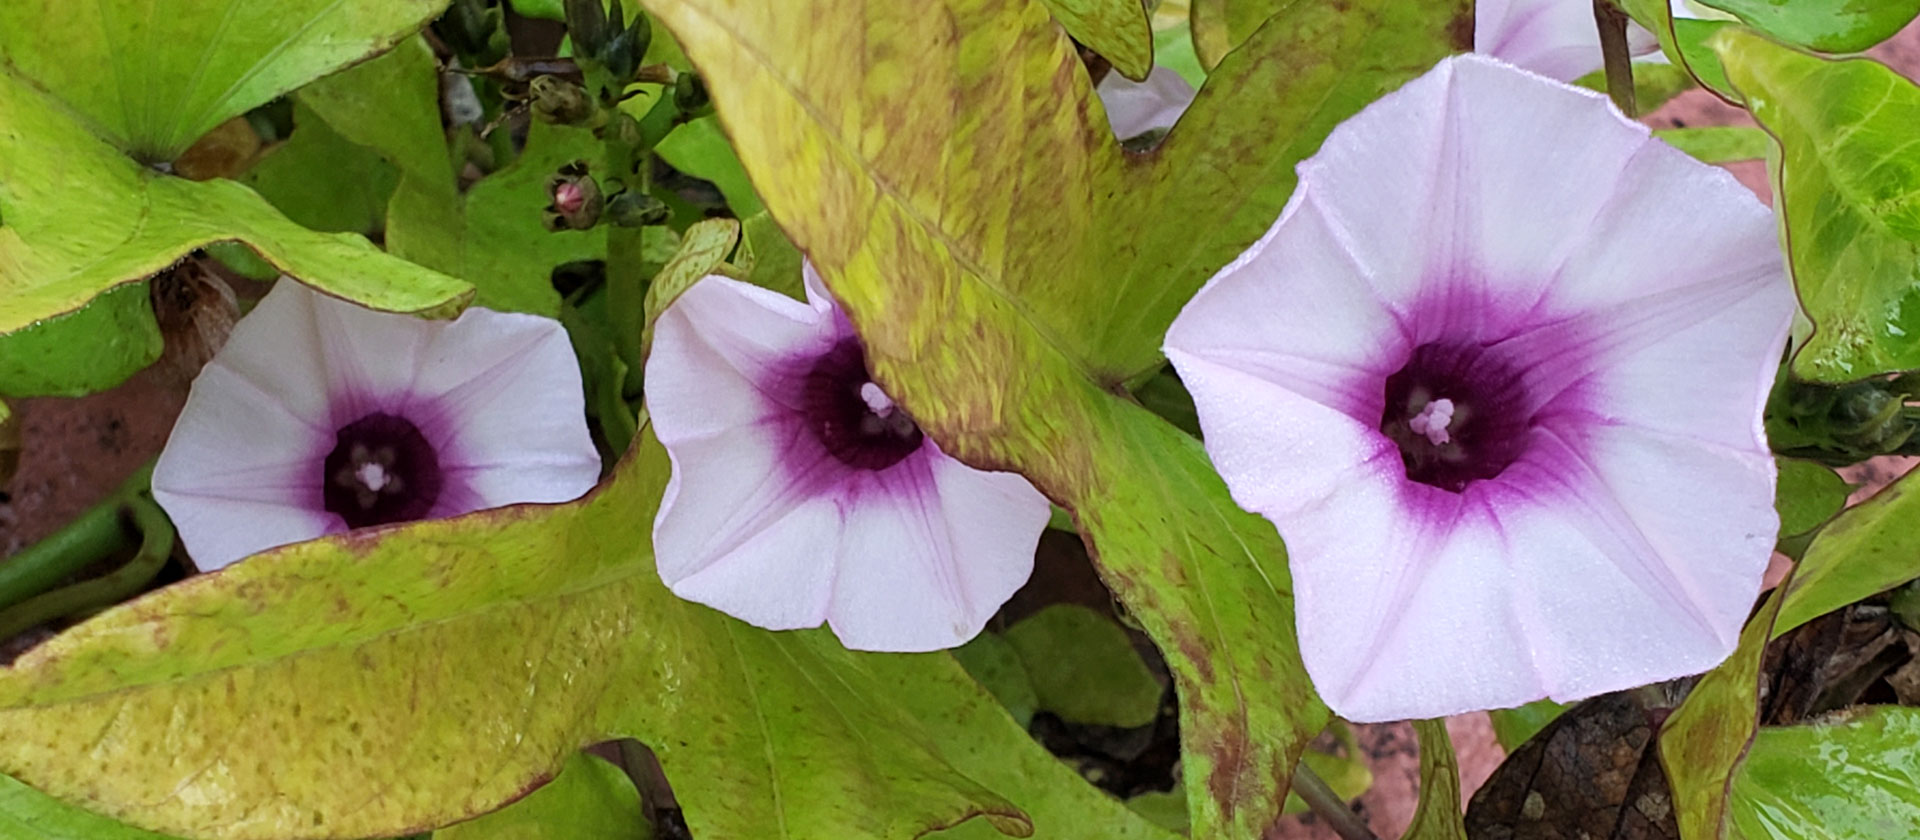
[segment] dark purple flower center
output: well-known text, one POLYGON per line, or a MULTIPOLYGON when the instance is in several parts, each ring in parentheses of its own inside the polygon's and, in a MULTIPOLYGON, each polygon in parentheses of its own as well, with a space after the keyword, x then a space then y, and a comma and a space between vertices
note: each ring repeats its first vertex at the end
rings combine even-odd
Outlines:
POLYGON ((1381 430, 1399 446, 1409 479, 1458 493, 1472 482, 1497 476, 1524 452, 1532 424, 1526 392, 1518 367, 1484 344, 1435 342, 1417 347, 1404 367, 1386 380, 1381 430))
POLYGON ((336 445, 323 462, 324 509, 340 516, 351 529, 426 518, 440 494, 445 479, 436 452, 412 421, 396 415, 376 411, 342 427, 336 432, 336 445))
POLYGON ((924 438, 916 423, 884 393, 868 374, 863 348, 855 338, 845 338, 817 360, 805 376, 800 404, 810 430, 832 456, 851 467, 875 471, 889 468, 920 448, 924 438))

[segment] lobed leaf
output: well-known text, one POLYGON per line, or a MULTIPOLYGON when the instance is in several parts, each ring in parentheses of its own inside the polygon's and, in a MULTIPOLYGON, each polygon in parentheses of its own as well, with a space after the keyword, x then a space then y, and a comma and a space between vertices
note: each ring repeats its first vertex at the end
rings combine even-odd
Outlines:
MULTIPOLYGON (((574 160, 596 161, 603 157, 603 146, 588 129, 532 122, 524 151, 513 162, 461 191, 455 175, 456 167, 439 120, 439 73, 434 55, 421 38, 400 43, 392 52, 303 89, 299 99, 344 137, 374 150, 400 170, 400 179, 387 206, 386 247, 397 256, 468 280, 476 288, 476 302, 488 308, 557 316, 561 300, 551 285, 552 270, 563 263, 607 257, 605 230, 549 232, 544 226, 541 211, 550 201, 545 188, 547 177, 574 160)), ((595 171, 604 183, 608 173, 595 171)))
MULTIPOLYGON (((296 544, 172 586, 101 614, 23 656, 0 674, 0 769, 54 795, 144 828, 207 838, 383 837, 443 825, 493 810, 550 777, 580 745, 629 736, 654 746, 697 837, 898 838, 983 815, 1000 831, 1025 835, 1027 817, 937 756, 931 744, 954 731, 916 722, 905 702, 994 711, 967 723, 972 741, 955 744, 1029 767, 1049 758, 946 656, 884 657, 849 653, 823 631, 769 634, 672 596, 659 581, 645 546, 668 469, 664 451, 649 438, 594 495, 570 504, 517 506, 296 544)), ((1057 775, 1036 774, 1021 790, 1040 798, 1085 799, 1057 775)))
POLYGON ((1755 117, 1779 143, 1782 153, 1774 172, 1776 205, 1782 217, 1786 248, 1801 302, 1815 329, 1793 359, 1793 373, 1813 382, 1843 382, 1885 371, 1920 368, 1920 152, 1913 140, 1913 126, 1920 125, 1920 88, 1883 65, 1866 59, 1832 61, 1792 50, 1746 31, 1731 28, 1715 40, 1715 49, 1755 117))
POLYGON ((448 0, 284 0, 267 4, 235 0, 183 3, 160 0, 103 0, 81 3, 58 0, 13 0, 0 6, 0 59, 16 74, 65 102, 93 129, 118 148, 146 161, 170 161, 213 127, 319 77, 389 48, 439 14, 448 0))

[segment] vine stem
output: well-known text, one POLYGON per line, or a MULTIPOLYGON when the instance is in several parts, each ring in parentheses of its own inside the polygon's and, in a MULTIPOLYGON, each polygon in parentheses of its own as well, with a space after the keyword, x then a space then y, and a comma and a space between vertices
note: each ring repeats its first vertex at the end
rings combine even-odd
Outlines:
POLYGON ((134 535, 125 526, 122 513, 126 503, 148 489, 152 467, 150 462, 134 472, 110 497, 86 511, 55 533, 0 562, 0 610, 5 610, 37 596, 101 559, 131 550, 136 545, 134 535))
POLYGON ((1302 761, 1296 766, 1292 781, 1292 791, 1308 804, 1313 813, 1317 815, 1345 840, 1380 840, 1351 809, 1347 802, 1302 761))
POLYGON ((1593 9, 1601 45, 1608 92, 1615 105, 1629 118, 1637 117, 1637 109, 1630 50, 1627 39, 1628 16, 1608 0, 1593 0, 1593 9))

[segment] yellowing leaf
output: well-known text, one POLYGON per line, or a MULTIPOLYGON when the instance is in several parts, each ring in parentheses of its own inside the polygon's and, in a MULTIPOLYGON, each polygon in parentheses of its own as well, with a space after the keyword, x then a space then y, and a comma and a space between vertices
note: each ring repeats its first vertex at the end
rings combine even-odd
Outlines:
POLYGON ((498 811, 435 832, 433 840, 648 840, 654 835, 635 785, 622 770, 607 761, 585 753, 576 753, 568 759, 555 778, 522 799, 498 811))
POLYGON ((1271 525, 1235 507, 1197 442, 1108 389, 1157 365, 1161 334, 1187 296, 1270 225, 1292 186, 1291 169, 1335 123, 1447 53, 1466 4, 1349 3, 1343 11, 1316 5, 1270 23, 1220 65, 1181 124, 1153 154, 1125 157, 1087 100, 1092 92, 1077 56, 1041 8, 1021 0, 945 0, 934 9, 882 0, 647 0, 709 82, 722 120, 770 213, 819 266, 865 339, 875 375, 947 451, 976 464, 1018 469, 1074 513, 1111 587, 1167 655, 1181 696, 1184 772, 1197 837, 1258 837, 1277 821, 1299 751, 1327 720, 1299 661, 1284 552, 1271 525))
MULTIPOLYGON (((298 544, 168 588, 102 614, 32 651, 0 673, 0 769, 48 793, 143 828, 206 838, 370 837, 451 823, 497 808, 553 773, 581 744, 632 736, 654 747, 696 836, 893 839, 981 816, 1010 834, 1027 831, 1027 817, 931 752, 933 737, 897 699, 914 691, 998 711, 949 657, 878 658, 847 652, 825 631, 774 633, 757 630, 669 594, 651 565, 648 534, 668 470, 665 452, 648 438, 598 492, 575 504, 521 506, 298 544)), ((974 735, 997 762, 1041 749, 1002 714, 973 722, 974 735)))
POLYGON ((1114 70, 1135 81, 1143 80, 1154 66, 1153 36, 1146 8, 1139 0, 1042 0, 1067 33, 1110 62, 1114 70))

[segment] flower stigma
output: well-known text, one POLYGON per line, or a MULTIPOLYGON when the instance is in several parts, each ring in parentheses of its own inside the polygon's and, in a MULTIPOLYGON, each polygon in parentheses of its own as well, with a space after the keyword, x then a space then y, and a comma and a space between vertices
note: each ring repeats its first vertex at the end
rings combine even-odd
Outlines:
POLYGON ((853 338, 843 338, 816 361, 805 378, 802 405, 809 426, 826 451, 847 466, 874 471, 889 468, 920 448, 925 437, 910 416, 898 407, 868 375, 863 347, 853 338))
POLYGON ((322 463, 324 508, 340 517, 351 529, 424 518, 438 499, 444 480, 437 453, 413 422, 393 414, 375 412, 342 427, 336 434, 336 445, 322 463))
POLYGON ((1380 430, 1400 448, 1409 479, 1458 493, 1472 482, 1497 476, 1524 452, 1532 423, 1517 366, 1495 349, 1476 343, 1433 342, 1416 348, 1404 368, 1387 379, 1380 430))

